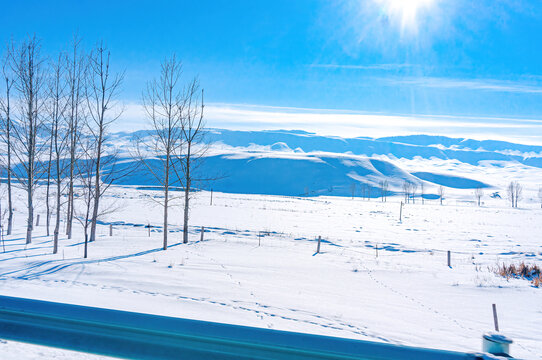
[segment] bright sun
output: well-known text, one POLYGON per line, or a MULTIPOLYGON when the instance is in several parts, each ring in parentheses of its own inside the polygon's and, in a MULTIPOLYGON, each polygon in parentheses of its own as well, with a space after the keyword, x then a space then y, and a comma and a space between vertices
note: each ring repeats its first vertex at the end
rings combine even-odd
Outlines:
POLYGON ((420 12, 427 10, 432 6, 435 0, 376 0, 381 6, 384 13, 390 18, 400 19, 402 29, 409 28, 416 28, 419 19, 418 18, 420 12))

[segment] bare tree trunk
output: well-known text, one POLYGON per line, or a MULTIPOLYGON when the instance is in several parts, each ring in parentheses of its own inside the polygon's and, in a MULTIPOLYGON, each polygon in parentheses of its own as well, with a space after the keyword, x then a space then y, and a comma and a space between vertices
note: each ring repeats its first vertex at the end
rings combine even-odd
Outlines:
POLYGON ((96 235, 96 229, 97 221, 99 206, 101 195, 100 190, 101 192, 100 185, 100 175, 101 167, 100 169, 101 159, 101 146, 102 136, 100 131, 100 134, 98 142, 98 146, 95 172, 95 177, 94 200, 92 216, 91 221, 91 227, 90 242, 95 241, 96 235))
POLYGON ((27 225, 26 240, 26 244, 30 244, 32 239, 33 223, 33 205, 32 188, 30 187, 27 191, 27 202, 28 210, 27 225))
MULTIPOLYGON (((165 171, 164 192, 164 218, 163 231, 164 229, 163 236, 163 250, 166 250, 168 246, 168 219, 169 197, 170 171, 170 167, 171 157, 170 150, 169 148, 165 151, 167 152, 166 157, 165 171)), ((171 134, 171 132, 168 133, 171 134)))
POLYGON ((188 243, 188 234, 189 212, 190 189, 191 185, 191 176, 190 172, 191 168, 191 144, 187 142, 187 152, 185 161, 186 165, 185 172, 185 185, 184 194, 185 192, 184 201, 184 210, 183 233, 183 243, 188 243))
POLYGON ((78 53, 80 40, 77 36, 74 36, 71 57, 66 58, 68 77, 69 104, 68 107, 69 111, 68 115, 69 119, 69 160, 68 189, 66 232, 68 239, 72 239, 72 232, 74 212, 74 186, 76 154, 78 146, 79 130, 81 84, 84 76, 86 65, 84 58, 78 53))
POLYGON ((7 235, 11 235, 12 231, 13 221, 13 210, 12 197, 11 176, 11 161, 10 150, 8 150, 8 209, 8 222, 7 235))
POLYGON ((72 235, 73 209, 74 191, 73 185, 74 187, 74 166, 73 162, 75 161, 71 155, 71 149, 70 151, 70 165, 68 179, 68 196, 67 200, 66 221, 66 225, 65 232, 68 238, 71 239, 72 235))
POLYGON ((35 189, 42 174, 43 167, 39 161, 44 147, 43 143, 38 144, 38 135, 42 133, 43 122, 41 110, 43 103, 41 96, 44 77, 39 42, 36 38, 31 37, 17 48, 12 44, 8 52, 11 68, 14 75, 14 88, 19 96, 18 103, 19 108, 17 126, 12 128, 14 137, 13 152, 16 157, 17 161, 24 170, 24 176, 20 171, 10 173, 17 177, 18 182, 27 194, 27 206, 28 210, 26 244, 30 244, 32 239, 34 208, 33 196, 35 189))
POLYGON ((11 164, 12 156, 12 142, 11 133, 12 129, 11 110, 11 88, 13 84, 13 79, 11 79, 7 72, 8 61, 9 61, 7 56, 3 68, 3 74, 6 86, 6 97, 5 102, 0 101, 0 110, 5 114, 5 124, 4 124, 5 131, 0 133, 4 139, 7 149, 7 162, 6 166, 7 170, 8 205, 8 216, 7 235, 11 235, 12 231, 13 219, 12 187, 12 168, 11 164))
POLYGON ((166 250, 168 245, 168 211, 169 203, 168 205, 169 189, 167 185, 165 188, 164 210, 163 218, 164 216, 163 230, 164 234, 163 235, 163 250, 166 250))
MULTIPOLYGON (((54 231, 54 249, 53 253, 57 254, 58 248, 58 244, 60 227, 61 205, 61 182, 57 180, 57 191, 56 202, 57 200, 56 207, 56 219, 54 231)), ((57 166, 57 171, 60 171, 58 164, 57 166)))
POLYGON ((188 238, 190 199, 190 195, 191 189, 195 181, 202 181, 196 177, 196 170, 203 160, 207 149, 203 141, 205 134, 203 116, 204 105, 203 90, 201 90, 201 104, 198 98, 199 85, 197 79, 194 79, 188 87, 186 95, 186 106, 184 110, 182 132, 186 151, 181 158, 183 168, 184 190, 184 210, 183 233, 183 243, 188 243, 188 238))
POLYGON ((49 152, 47 168, 47 172, 46 195, 46 228, 47 236, 50 236, 50 218, 51 214, 50 203, 50 192, 51 174, 51 170, 53 150, 53 134, 52 123, 51 126, 51 137, 49 141, 49 152))
POLYGON ((87 229, 85 229, 85 233, 84 237, 85 235, 84 252, 84 258, 87 258, 88 256, 88 236, 87 229))

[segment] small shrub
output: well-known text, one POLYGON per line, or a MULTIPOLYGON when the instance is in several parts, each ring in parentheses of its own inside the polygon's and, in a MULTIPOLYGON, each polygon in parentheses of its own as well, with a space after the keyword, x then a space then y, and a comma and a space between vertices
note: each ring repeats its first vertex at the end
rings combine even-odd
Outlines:
POLYGON ((542 269, 537 265, 532 265, 522 262, 519 264, 510 264, 508 265, 503 263, 502 266, 498 265, 494 272, 500 276, 504 277, 507 279, 514 278, 530 280, 534 287, 538 287, 542 286, 542 269))

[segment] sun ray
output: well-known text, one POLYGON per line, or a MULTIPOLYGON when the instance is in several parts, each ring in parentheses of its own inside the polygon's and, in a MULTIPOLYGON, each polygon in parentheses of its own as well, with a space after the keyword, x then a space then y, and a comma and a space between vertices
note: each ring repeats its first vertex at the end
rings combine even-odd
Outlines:
POLYGON ((401 22, 400 23, 402 31, 408 29, 416 31, 418 26, 419 16, 422 11, 424 12, 433 6, 435 0, 375 0, 381 7, 382 12, 390 19, 401 22))

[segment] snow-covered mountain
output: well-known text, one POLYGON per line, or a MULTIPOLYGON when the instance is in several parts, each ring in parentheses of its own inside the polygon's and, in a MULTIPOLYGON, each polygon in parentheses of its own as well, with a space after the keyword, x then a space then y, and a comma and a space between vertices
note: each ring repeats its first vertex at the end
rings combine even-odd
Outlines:
MULTIPOLYGON (((206 177, 215 180, 200 183, 199 187, 223 192, 286 195, 332 195, 351 196, 352 184, 356 184, 357 197, 361 195, 361 188, 370 189, 372 197, 379 196, 379 183, 385 180, 389 182, 390 193, 399 192, 404 182, 423 183, 428 194, 436 194, 438 185, 456 189, 492 188, 496 191, 503 190, 508 181, 519 180, 535 186, 542 173, 542 146, 535 146, 488 140, 484 141, 436 136, 419 135, 381 138, 346 138, 323 136, 300 131, 279 130, 271 131, 242 131, 211 129, 207 137, 210 149, 199 171, 206 177)), ((118 182, 128 185, 155 186, 152 176, 142 169, 118 182)), ((113 137, 115 144, 127 146, 136 138, 144 138, 150 134, 146 131, 115 133, 113 137)), ((134 160, 127 159, 121 165, 127 167, 134 166, 134 160)), ((154 160, 157 167, 160 161, 154 160)))

